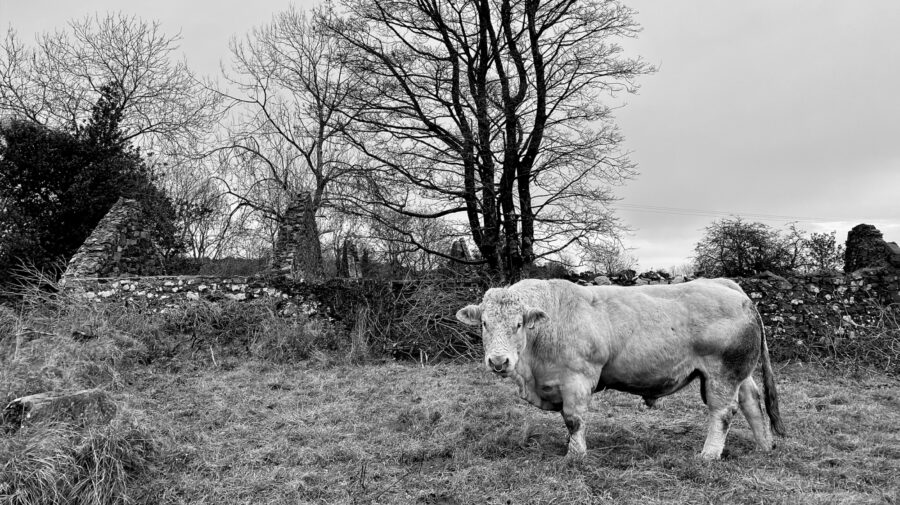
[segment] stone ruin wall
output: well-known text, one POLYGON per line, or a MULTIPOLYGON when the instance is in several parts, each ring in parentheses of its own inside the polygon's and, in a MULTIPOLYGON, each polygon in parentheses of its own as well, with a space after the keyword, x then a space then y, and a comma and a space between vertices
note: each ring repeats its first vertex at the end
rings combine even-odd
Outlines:
POLYGON ((872 225, 860 224, 849 231, 846 243, 845 262, 843 270, 847 272, 853 272, 862 268, 883 267, 900 268, 900 246, 894 242, 886 242, 881 232, 872 225))
POLYGON ((77 278, 116 277, 128 275, 151 276, 163 273, 163 262, 155 250, 150 233, 145 223, 140 205, 136 200, 120 198, 100 222, 69 262, 62 279, 63 284, 77 278))
POLYGON ((309 193, 304 192, 298 194, 289 205, 285 212, 276 237, 270 269, 272 273, 296 280, 302 280, 313 281, 322 279, 324 271, 322 261, 322 255, 312 198, 309 193))
POLYGON ((841 345, 842 340, 857 338, 862 333, 878 327, 883 318, 900 319, 900 248, 895 242, 887 242, 873 225, 861 224, 851 229, 846 240, 845 263, 845 274, 835 273, 784 278, 772 275, 763 275, 747 279, 736 279, 751 298, 755 301, 769 332, 777 338, 789 339, 799 355, 803 355, 802 348, 809 345, 833 349, 841 345))

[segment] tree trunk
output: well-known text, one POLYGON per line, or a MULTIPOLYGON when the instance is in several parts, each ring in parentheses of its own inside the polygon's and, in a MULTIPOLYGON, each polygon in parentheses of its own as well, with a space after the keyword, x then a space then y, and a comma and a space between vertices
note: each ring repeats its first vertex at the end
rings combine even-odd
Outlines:
POLYGON ((499 202, 502 213, 504 239, 503 254, 505 272, 509 282, 516 282, 521 275, 522 259, 519 240, 518 223, 514 201, 514 183, 517 164, 515 158, 510 158, 508 152, 503 168, 503 172, 500 183, 499 202))
POLYGON ((533 245, 534 239, 534 209, 533 211, 530 190, 530 178, 531 174, 530 167, 525 167, 520 164, 518 178, 519 207, 521 211, 521 252, 523 265, 530 265, 534 263, 535 256, 533 245))

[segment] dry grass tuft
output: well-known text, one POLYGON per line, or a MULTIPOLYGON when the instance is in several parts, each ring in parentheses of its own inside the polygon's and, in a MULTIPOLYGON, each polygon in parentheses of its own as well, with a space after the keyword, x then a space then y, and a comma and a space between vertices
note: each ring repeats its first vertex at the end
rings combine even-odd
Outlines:
POLYGON ((68 336, 53 333, 34 336, 30 331, 21 331, 1 349, 3 354, 0 358, 0 400, 8 401, 23 396, 42 392, 96 388, 115 389, 121 387, 120 369, 125 351, 112 337, 104 336, 81 343, 68 336))
POLYGON ((0 436, 0 502, 12 505, 70 503, 98 505, 127 503, 133 499, 137 483, 149 470, 154 448, 147 430, 128 420, 120 418, 108 426, 91 428, 83 431, 65 424, 32 427, 20 430, 14 435, 0 436))
MULTIPOLYGON (((121 392, 127 381, 125 377, 135 355, 146 352, 144 345, 121 329, 131 314, 121 308, 90 304, 66 293, 54 292, 56 288, 45 280, 22 286, 16 310, 5 308, 0 312, 0 328, 9 329, 0 333, 0 408, 14 398, 36 393, 99 388, 121 392)), ((140 479, 151 472, 154 444, 146 428, 119 409, 119 415, 106 426, 85 428, 64 423, 31 424, 13 433, 0 433, 0 503, 25 504, 77 503, 82 504, 115 504, 132 502, 140 479)), ((133 318, 141 327, 145 324, 138 318, 133 318)))

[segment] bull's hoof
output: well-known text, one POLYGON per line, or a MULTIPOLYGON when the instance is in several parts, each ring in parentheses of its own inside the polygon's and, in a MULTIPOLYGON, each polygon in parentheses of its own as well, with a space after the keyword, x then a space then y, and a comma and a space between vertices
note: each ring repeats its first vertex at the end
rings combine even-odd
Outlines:
POLYGON ((586 444, 578 439, 577 437, 569 437, 567 445, 567 450, 565 458, 569 462, 580 462, 586 457, 586 444))
POLYGON ((707 452, 703 450, 697 457, 705 461, 713 461, 721 459, 721 453, 707 452))
POLYGON ((563 461, 564 466, 571 467, 579 465, 584 461, 587 452, 580 452, 569 450, 566 455, 563 461))

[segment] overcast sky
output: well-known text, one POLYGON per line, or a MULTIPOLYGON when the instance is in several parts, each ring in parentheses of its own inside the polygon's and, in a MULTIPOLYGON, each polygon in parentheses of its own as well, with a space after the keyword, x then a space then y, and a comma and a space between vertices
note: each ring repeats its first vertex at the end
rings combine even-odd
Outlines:
MULTIPOLYGON (((704 227, 717 218, 734 213, 778 228, 792 220, 808 231, 836 231, 842 242, 851 226, 864 222, 876 225, 888 240, 900 241, 900 23, 900 2, 893 0, 867 0, 863 2, 759 0, 754 2, 625 0, 637 10, 643 33, 625 46, 660 68, 656 74, 643 78, 640 93, 627 97, 617 116, 641 175, 619 190, 621 221, 634 230, 626 239, 643 269, 672 267, 687 263, 704 227)), ((27 41, 36 33, 63 26, 71 18, 113 9, 160 22, 165 33, 182 32, 182 47, 189 64, 200 74, 217 75, 220 60, 227 60, 227 40, 269 20, 272 13, 286 8, 291 2, 271 0, 161 0, 134 2, 107 0, 0 0, 0 26, 11 26, 27 41)), ((315 1, 292 2, 306 8, 315 1)))

